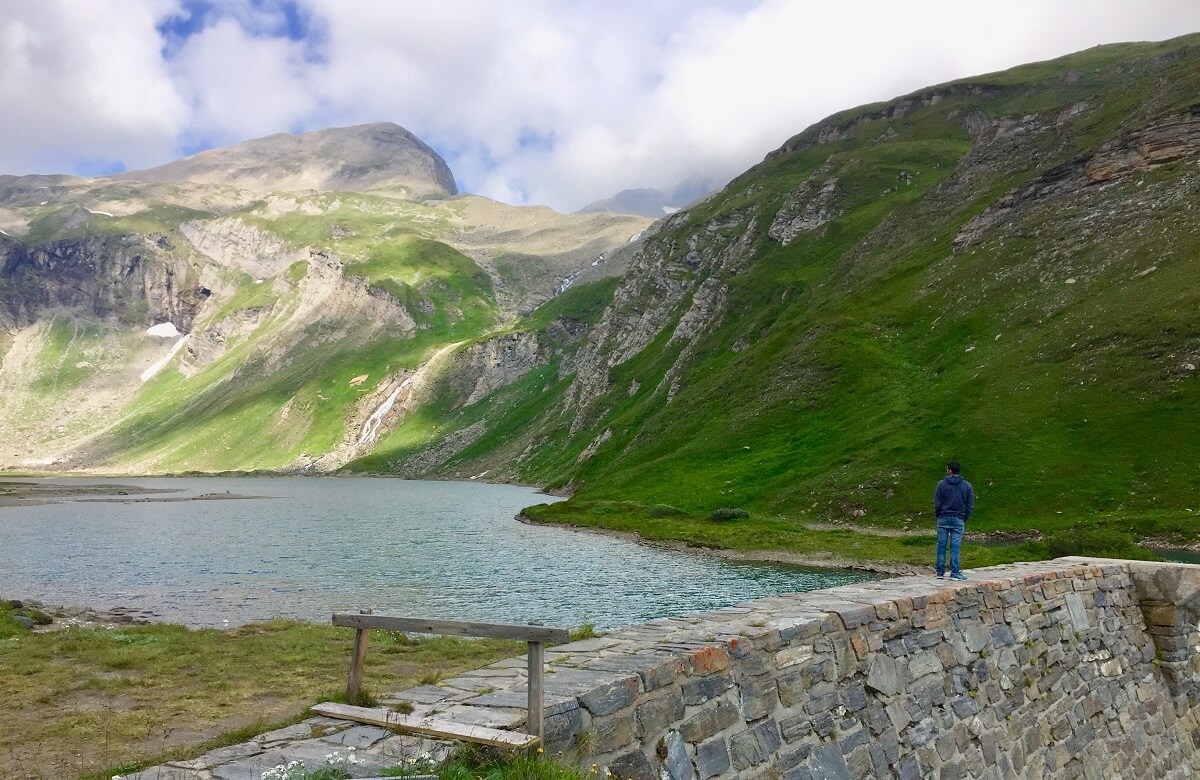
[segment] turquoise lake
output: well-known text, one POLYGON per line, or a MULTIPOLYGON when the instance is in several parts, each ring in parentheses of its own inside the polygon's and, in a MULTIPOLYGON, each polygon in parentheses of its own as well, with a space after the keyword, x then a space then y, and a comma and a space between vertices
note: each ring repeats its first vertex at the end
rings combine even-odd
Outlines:
MULTIPOLYGON (((370 608, 379 614, 577 626, 587 621, 608 629, 775 594, 827 587, 864 579, 861 573, 787 566, 732 563, 697 554, 664 550, 608 536, 519 523, 513 517, 523 506, 558 500, 524 487, 476 483, 411 481, 377 478, 277 478, 119 478, 107 483, 175 491, 160 494, 75 498, 42 505, 0 507, 0 596, 106 609, 116 606, 144 610, 159 620, 198 626, 236 625, 277 617, 326 622, 332 612, 370 608), (246 500, 178 500, 226 493, 246 500)), ((53 478, 55 484, 98 484, 106 480, 53 478)))

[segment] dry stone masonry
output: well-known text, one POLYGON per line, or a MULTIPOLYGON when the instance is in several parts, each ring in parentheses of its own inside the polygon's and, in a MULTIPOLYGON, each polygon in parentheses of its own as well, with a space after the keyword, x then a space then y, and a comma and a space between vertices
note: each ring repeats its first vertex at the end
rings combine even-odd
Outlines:
MULTIPOLYGON (((1186 778, 1200 773, 1200 566, 1070 558, 973 570, 967 583, 908 576, 801 594, 781 595, 711 612, 664 619, 548 650, 546 750, 619 777, 673 780, 888 778, 1186 778)), ((420 712, 498 728, 517 728, 524 722, 524 660, 510 659, 441 683, 394 694, 420 712)), ((377 729, 381 745, 392 737, 377 729)), ((226 777, 214 766, 211 777, 226 777)))

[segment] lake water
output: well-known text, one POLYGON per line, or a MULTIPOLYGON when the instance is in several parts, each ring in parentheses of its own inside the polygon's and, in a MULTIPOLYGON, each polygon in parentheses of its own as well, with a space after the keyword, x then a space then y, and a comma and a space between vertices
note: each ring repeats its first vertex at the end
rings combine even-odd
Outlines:
MULTIPOLYGON (((279 616, 326 622, 332 612, 371 608, 379 614, 577 626, 589 619, 600 628, 613 628, 774 594, 827 587, 863 579, 862 573, 724 562, 697 554, 665 551, 611 537, 519 523, 513 517, 523 506, 558 500, 526 488, 502 485, 361 478, 284 478, 114 479, 109 483, 181 491, 165 495, 72 499, 40 506, 0 507, 0 596, 98 608, 123 607, 148 610, 161 620, 196 626, 236 625, 279 616), (225 492, 255 500, 162 501, 225 492)), ((53 483, 95 484, 103 480, 54 478, 53 483)))

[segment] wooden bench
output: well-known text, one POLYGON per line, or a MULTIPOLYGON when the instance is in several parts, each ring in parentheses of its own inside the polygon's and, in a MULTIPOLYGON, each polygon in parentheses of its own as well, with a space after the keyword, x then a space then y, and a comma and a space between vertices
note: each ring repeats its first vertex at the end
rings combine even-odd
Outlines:
POLYGON ((322 714, 379 725, 398 727, 425 734, 510 747, 529 747, 540 742, 544 735, 544 650, 547 643, 562 644, 570 641, 569 630, 537 625, 502 624, 373 615, 369 613, 354 614, 333 614, 332 625, 357 629, 346 693, 347 705, 319 705, 312 710, 322 714), (400 713, 352 706, 361 689, 369 633, 371 629, 402 632, 503 639, 526 641, 528 648, 528 703, 526 723, 526 737, 500 730, 455 723, 441 719, 404 716, 400 713))

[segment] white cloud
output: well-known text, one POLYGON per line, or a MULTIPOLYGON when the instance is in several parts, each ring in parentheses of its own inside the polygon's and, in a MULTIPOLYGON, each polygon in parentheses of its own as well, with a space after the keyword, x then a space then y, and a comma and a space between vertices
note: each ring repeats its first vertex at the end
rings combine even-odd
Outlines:
POLYGON ((312 115, 318 107, 318 97, 306 82, 308 64, 304 62, 303 45, 285 38, 253 37, 231 17, 220 21, 187 39, 171 64, 173 75, 191 103, 191 118, 186 133, 187 137, 201 139, 209 143, 226 144, 289 130, 297 120, 312 115))
POLYGON ((163 64, 155 23, 175 5, 165 0, 90 0, 86 3, 40 2, 33 0, 9 0, 0 16, 0 103, 6 116, 0 131, 0 172, 63 172, 86 160, 123 160, 135 166, 160 161, 170 154, 187 119, 186 108, 163 64))
POLYGON ((479 193, 514 202, 548 203, 566 211, 626 187, 670 185, 694 173, 729 178, 806 126, 833 111, 887 98, 934 83, 1046 58, 1111 40, 1162 39, 1200 29, 1200 4, 1190 0, 1012 0, 1006 3, 870 0, 829 3, 765 0, 559 2, 535 0, 484 3, 450 0, 425 5, 384 0, 297 0, 318 35, 305 43, 278 36, 287 27, 283 1, 218 0, 213 24, 172 48, 171 62, 164 62, 154 23, 179 9, 165 0, 109 0, 86 3, 17 1, 18 12, 0 25, 0 99, 14 102, 30 120, 21 129, 0 128, 0 170, 29 171, 52 161, 114 156, 136 166, 166 160, 170 147, 194 142, 223 143, 280 131, 386 120, 402 124, 444 152, 462 185, 479 193), (41 58, 28 56, 30 35, 40 38, 41 58))

